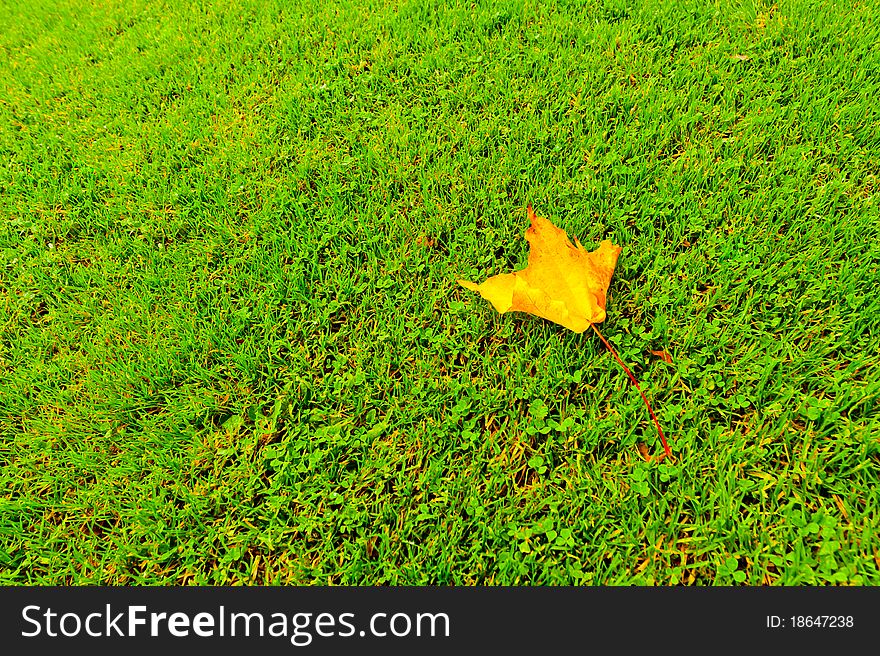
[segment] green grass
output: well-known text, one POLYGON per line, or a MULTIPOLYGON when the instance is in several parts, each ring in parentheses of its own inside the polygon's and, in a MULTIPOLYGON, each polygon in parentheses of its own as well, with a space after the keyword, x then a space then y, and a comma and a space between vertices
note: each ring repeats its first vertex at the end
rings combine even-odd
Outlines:
POLYGON ((662 2, 408 1, 210 3, 203 8, 109 0, 102 2, 5 3, 0 12, 0 582, 16 584, 880 584, 880 341, 878 177, 880 173, 880 6, 872 2, 662 2), (623 246, 602 330, 639 377, 670 440, 675 460, 644 462, 636 445, 661 448, 640 396, 599 340, 523 314, 498 315, 483 299, 455 284, 525 266, 528 203, 590 248, 606 237, 623 246), (648 353, 662 348, 673 354, 671 365, 648 353))

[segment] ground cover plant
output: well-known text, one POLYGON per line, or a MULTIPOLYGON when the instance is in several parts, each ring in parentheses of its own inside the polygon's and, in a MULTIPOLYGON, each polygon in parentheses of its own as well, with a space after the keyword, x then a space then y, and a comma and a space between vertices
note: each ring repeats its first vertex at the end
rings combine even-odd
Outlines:
POLYGON ((878 176, 880 172, 880 7, 871 2, 491 2, 378 0, 181 4, 111 0, 97 4, 54 1, 0 6, 0 582, 20 584, 879 584, 878 468, 880 338, 878 176), (527 203, 591 249, 606 238, 621 246, 602 330, 649 394, 675 457, 645 460, 638 444, 657 454, 656 434, 641 399, 599 340, 523 314, 501 315, 455 280, 479 280, 526 265, 527 203))

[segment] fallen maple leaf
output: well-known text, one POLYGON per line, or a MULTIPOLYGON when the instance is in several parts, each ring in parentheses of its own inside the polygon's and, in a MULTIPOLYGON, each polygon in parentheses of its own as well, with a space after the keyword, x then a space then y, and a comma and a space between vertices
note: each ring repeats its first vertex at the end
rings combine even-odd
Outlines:
POLYGON ((530 205, 527 213, 532 224, 525 234, 530 246, 528 266, 521 271, 493 276, 479 285, 465 280, 457 281, 463 286, 478 293, 493 304, 498 312, 521 311, 542 317, 580 334, 591 325, 605 320, 606 294, 621 248, 606 240, 594 251, 588 252, 575 237, 575 245, 571 244, 566 233, 545 218, 536 216, 530 205))
POLYGON ((641 395, 659 433, 666 455, 671 453, 658 421, 639 383, 595 325, 605 320, 607 292, 621 248, 604 239, 596 250, 588 252, 576 237, 574 246, 564 231, 545 218, 536 216, 530 204, 527 209, 531 224, 525 235, 530 248, 527 268, 511 273, 492 276, 479 285, 459 278, 459 283, 490 301, 498 312, 521 311, 542 317, 578 333, 591 327, 622 367, 641 395))

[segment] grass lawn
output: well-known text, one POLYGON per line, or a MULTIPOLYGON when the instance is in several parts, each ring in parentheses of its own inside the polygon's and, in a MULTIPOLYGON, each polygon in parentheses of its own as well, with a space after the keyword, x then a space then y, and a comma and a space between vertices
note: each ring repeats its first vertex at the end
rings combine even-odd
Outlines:
POLYGON ((0 584, 880 584, 880 214, 880 6, 873 2, 705 2, 382 0, 180 4, 113 0, 96 2, 5 2, 0 13, 0 584), (606 237, 623 246, 601 329, 639 378, 668 437, 675 458, 645 461, 639 447, 661 453, 658 436, 639 395, 599 339, 523 314, 498 315, 488 302, 456 284, 524 267, 527 203, 591 249, 606 237), (649 352, 669 351, 668 364, 649 352))

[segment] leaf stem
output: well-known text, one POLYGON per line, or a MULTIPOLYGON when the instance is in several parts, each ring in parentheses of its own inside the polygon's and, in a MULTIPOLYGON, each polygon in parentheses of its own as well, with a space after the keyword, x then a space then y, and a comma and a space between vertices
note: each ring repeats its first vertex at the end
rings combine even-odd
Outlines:
POLYGON ((604 344, 624 370, 639 392, 658 431, 666 456, 671 457, 671 451, 668 445, 662 429, 648 400, 635 377, 620 358, 614 349, 606 339, 599 331, 592 322, 590 325, 594 331, 600 338, 604 344))

